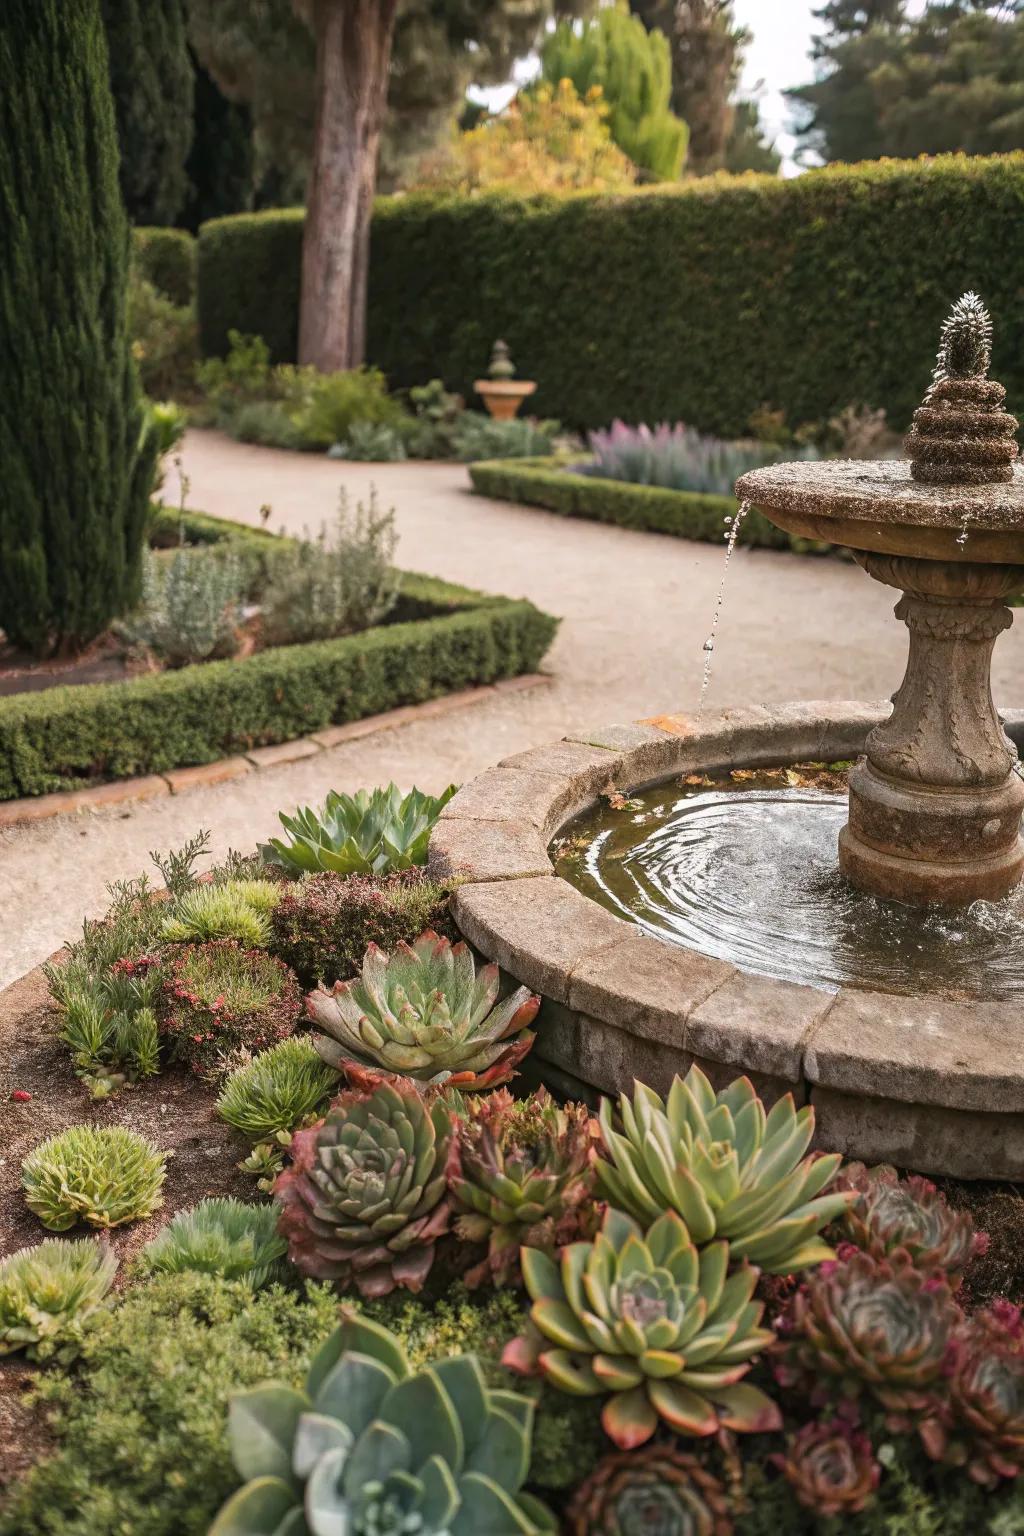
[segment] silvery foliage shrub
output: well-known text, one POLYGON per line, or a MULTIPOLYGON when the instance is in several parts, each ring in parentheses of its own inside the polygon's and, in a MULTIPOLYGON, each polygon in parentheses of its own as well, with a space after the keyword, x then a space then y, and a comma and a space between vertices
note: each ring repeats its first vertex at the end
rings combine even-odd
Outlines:
POLYGON ((122 631, 131 644, 151 651, 168 666, 175 667, 234 654, 237 649, 242 598, 248 579, 247 565, 234 553, 200 548, 181 548, 169 557, 147 553, 144 560, 142 599, 139 608, 122 623, 122 631))
POLYGON ((732 496, 735 480, 745 472, 785 459, 818 458, 818 452, 812 448, 788 449, 755 440, 726 441, 703 435, 682 423, 632 427, 616 419, 609 430, 591 433, 587 441, 595 462, 580 467, 596 477, 696 493, 732 496))
POLYGON ((452 443, 455 457, 462 462, 473 462, 491 459, 543 456, 552 452, 555 440, 561 429, 559 421, 517 417, 509 420, 499 420, 485 414, 465 410, 452 431, 452 443))
POLYGON ((290 541, 275 552, 262 602, 265 640, 272 645, 305 642, 363 630, 380 621, 390 611, 398 597, 399 575, 392 564, 397 542, 393 508, 381 513, 375 490, 371 489, 368 507, 359 502, 351 513, 345 491, 341 492, 333 530, 324 525, 316 538, 290 541))
POLYGON ((344 443, 334 444, 328 451, 329 457, 360 462, 403 462, 407 456, 402 436, 394 427, 383 423, 365 422, 354 422, 348 431, 344 443))

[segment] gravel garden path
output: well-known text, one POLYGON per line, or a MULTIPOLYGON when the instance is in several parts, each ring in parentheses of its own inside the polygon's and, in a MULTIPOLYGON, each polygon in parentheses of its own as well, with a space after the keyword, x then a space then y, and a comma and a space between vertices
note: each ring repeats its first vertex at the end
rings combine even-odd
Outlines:
MULTIPOLYGON (((464 781, 503 757, 588 725, 696 708, 703 654, 722 571, 723 549, 577 520, 473 496, 464 467, 448 464, 354 465, 238 444, 214 432, 190 432, 183 456, 191 507, 256 524, 262 503, 272 506, 271 527, 315 531, 333 514, 342 485, 356 498, 377 487, 382 505, 395 507, 401 565, 487 591, 529 598, 564 621, 544 667, 553 675, 550 686, 489 697, 471 708, 365 737, 311 758, 178 795, 5 830, 0 835, 0 986, 34 966, 76 931, 83 917, 103 910, 106 883, 145 868, 149 849, 176 846, 200 826, 212 829, 214 853, 251 847, 276 827, 276 811, 321 798, 331 786, 348 790, 392 779, 436 792, 451 780, 464 781)), ((710 706, 818 698, 879 699, 898 682, 905 655, 905 631, 890 617, 895 596, 843 561, 738 549, 730 570, 709 698, 710 706)), ((998 643, 993 683, 1000 704, 1024 705, 1024 621, 998 643)), ((169 500, 178 494, 172 469, 165 489, 169 500)))

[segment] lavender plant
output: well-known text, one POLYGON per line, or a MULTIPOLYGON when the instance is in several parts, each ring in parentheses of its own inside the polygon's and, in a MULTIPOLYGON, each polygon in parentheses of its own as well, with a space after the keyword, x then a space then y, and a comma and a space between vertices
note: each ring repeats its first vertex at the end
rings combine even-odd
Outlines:
POLYGON ((682 423, 632 427, 616 419, 609 430, 591 433, 587 441, 595 461, 580 468, 597 477, 696 493, 731 496, 735 481, 742 473, 788 458, 818 458, 817 450, 806 446, 796 450, 785 450, 777 445, 751 440, 726 441, 703 435, 682 423))

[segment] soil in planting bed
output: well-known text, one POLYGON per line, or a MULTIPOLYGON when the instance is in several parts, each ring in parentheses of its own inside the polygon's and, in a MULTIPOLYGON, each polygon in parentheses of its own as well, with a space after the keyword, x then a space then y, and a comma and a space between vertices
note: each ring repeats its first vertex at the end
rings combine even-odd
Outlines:
MULTIPOLYGON (((190 1207, 209 1195, 230 1195, 249 1200, 256 1194, 254 1180, 235 1166, 247 1149, 245 1140, 215 1116, 216 1089, 177 1067, 169 1067, 157 1076, 124 1088, 106 1100, 94 1101, 73 1073, 67 1047, 58 1039, 56 1015, 41 971, 34 971, 0 995, 0 1095, 3 1107, 3 1132, 0 1138, 0 1258, 50 1235, 25 1204, 20 1182, 22 1159, 43 1140, 73 1124, 121 1125, 140 1133, 169 1154, 163 1204, 152 1218, 114 1229, 108 1237, 122 1264, 117 1284, 124 1284, 124 1267, 179 1209, 190 1207), (17 1090, 32 1093, 30 1102, 13 1102, 10 1095, 17 1090)), ((62 1235, 77 1237, 94 1231, 83 1224, 62 1235)))

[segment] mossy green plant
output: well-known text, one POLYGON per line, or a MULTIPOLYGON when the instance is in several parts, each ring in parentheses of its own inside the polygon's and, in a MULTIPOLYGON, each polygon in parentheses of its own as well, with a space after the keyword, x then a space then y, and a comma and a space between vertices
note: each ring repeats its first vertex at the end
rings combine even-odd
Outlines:
POLYGON ((173 942, 202 942, 218 939, 235 939, 248 948, 267 948, 271 931, 270 917, 282 893, 281 883, 264 879, 229 879, 217 883, 199 883, 177 900, 164 925, 162 937, 173 942))

